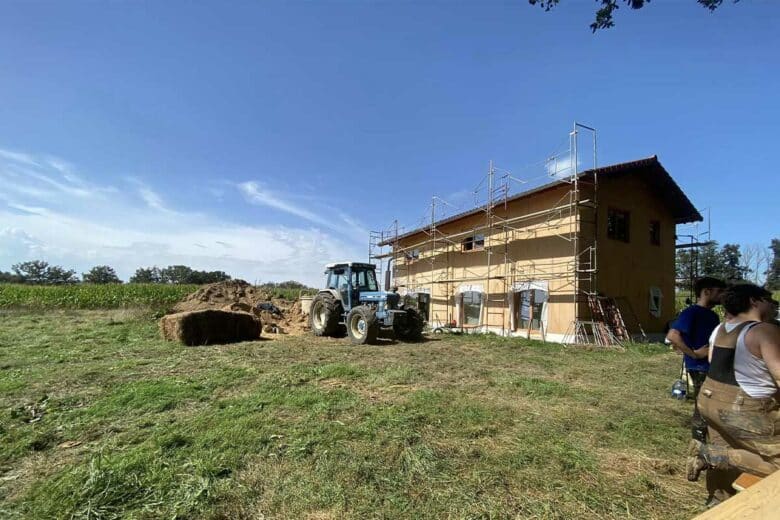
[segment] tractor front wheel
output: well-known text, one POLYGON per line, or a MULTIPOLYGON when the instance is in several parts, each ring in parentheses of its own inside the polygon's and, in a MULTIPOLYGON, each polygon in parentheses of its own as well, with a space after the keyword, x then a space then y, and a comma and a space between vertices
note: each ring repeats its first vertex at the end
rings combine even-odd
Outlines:
POLYGON ((339 324, 342 312, 342 306, 331 293, 323 292, 315 296, 311 305, 309 317, 309 324, 311 329, 315 336, 335 336, 339 331, 339 324))
POLYGON ((421 315, 414 309, 408 308, 402 318, 394 322, 393 325, 394 333, 396 338, 405 341, 418 341, 422 339, 422 333, 424 326, 424 321, 421 315))
POLYGON ((377 337, 379 325, 376 319, 376 314, 374 309, 364 305, 353 307, 353 309, 347 314, 346 323, 347 333, 350 339, 353 344, 359 344, 374 343, 377 337))

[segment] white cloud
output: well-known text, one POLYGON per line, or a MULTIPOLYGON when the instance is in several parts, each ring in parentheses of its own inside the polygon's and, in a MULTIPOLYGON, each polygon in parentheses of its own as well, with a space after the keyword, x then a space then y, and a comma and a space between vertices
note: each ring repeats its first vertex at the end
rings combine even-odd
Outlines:
POLYGON ((546 161, 545 166, 548 176, 559 179, 571 176, 573 173, 573 163, 571 155, 567 153, 562 155, 554 156, 546 161))
POLYGON ((39 166, 39 163, 30 155, 25 153, 4 149, 0 149, 0 158, 1 158, 17 163, 25 164, 31 166, 39 166))
POLYGON ((302 207, 290 202, 286 201, 279 195, 262 187, 260 184, 254 181, 249 181, 237 185, 249 202, 259 205, 270 207, 293 215, 323 226, 330 227, 330 222, 326 219, 302 207))
POLYGON ((162 197, 155 192, 151 189, 147 187, 142 187, 138 189, 142 198, 149 208, 155 209, 159 211, 167 212, 171 211, 163 204, 162 197))
POLYGON ((279 193, 269 190, 256 181, 249 181, 238 184, 238 188, 248 201, 253 204, 269 207, 298 217, 341 234, 353 237, 361 237, 367 239, 369 232, 360 222, 337 209, 321 204, 323 214, 314 212, 310 209, 313 205, 310 197, 306 197, 307 201, 306 207, 302 204, 293 202, 290 198, 279 193))
POLYGON ((346 234, 335 237, 329 230, 340 229, 339 220, 352 227, 360 225, 344 214, 331 220, 290 202, 278 194, 268 192, 255 183, 244 183, 240 189, 255 204, 259 203, 294 215, 317 226, 248 225, 227 221, 221 217, 171 208, 153 188, 136 179, 129 181, 135 189, 122 191, 91 184, 75 173, 75 167, 64 162, 2 150, 0 154, 0 176, 9 189, 0 194, 0 270, 8 270, 13 263, 34 259, 41 259, 82 272, 97 264, 111 264, 125 281, 139 266, 185 264, 197 269, 222 270, 251 282, 293 279, 319 286, 323 265, 345 255, 361 260, 365 255, 366 234, 346 234), (59 179, 52 176, 52 168, 62 174, 59 179))
POLYGON ((73 166, 62 160, 54 158, 38 158, 29 154, 0 149, 0 179, 7 190, 17 194, 51 202, 59 201, 64 197, 76 197, 84 199, 98 198, 107 193, 116 192, 115 188, 108 186, 97 186, 88 183, 75 174, 73 166))

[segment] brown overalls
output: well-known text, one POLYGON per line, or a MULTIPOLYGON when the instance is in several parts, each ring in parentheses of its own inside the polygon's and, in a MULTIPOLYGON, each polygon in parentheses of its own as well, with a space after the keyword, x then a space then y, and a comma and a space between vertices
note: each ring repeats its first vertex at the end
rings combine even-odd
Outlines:
POLYGON ((738 338, 742 330, 752 322, 742 322, 729 333, 720 325, 713 344, 713 354, 709 372, 698 397, 698 407, 708 426, 708 443, 711 453, 720 455, 723 464, 715 464, 715 468, 707 471, 707 487, 711 494, 722 500, 732 493, 731 484, 741 471, 761 476, 767 476, 780 468, 780 404, 776 397, 754 398, 745 393, 737 383, 734 370, 734 356, 738 338))

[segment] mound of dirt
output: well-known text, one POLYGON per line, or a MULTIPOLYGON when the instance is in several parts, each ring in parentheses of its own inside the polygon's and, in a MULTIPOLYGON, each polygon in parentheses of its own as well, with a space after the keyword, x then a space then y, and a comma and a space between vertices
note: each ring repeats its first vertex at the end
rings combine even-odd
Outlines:
POLYGON ((249 313, 258 317, 269 333, 282 333, 296 335, 302 334, 308 330, 308 320, 302 311, 300 301, 292 301, 276 298, 272 298, 270 294, 257 288, 242 280, 233 280, 207 285, 187 296, 172 308, 176 312, 187 312, 203 310, 220 310, 249 313))
POLYGON ((250 313, 209 309, 177 313, 164 316, 159 323, 161 334, 167 341, 178 341, 189 346, 213 344, 220 344, 259 339, 261 331, 261 324, 260 319, 250 313))

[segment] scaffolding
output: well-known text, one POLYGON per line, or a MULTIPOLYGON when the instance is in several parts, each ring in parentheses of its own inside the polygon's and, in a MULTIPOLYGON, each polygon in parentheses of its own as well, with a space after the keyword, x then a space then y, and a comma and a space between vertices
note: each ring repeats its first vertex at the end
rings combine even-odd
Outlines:
MULTIPOLYGON (((563 338, 563 343, 614 344, 627 337, 607 322, 604 309, 599 315, 590 302, 597 301, 598 249, 597 237, 598 179, 596 129, 575 122, 569 135, 568 166, 559 171, 559 155, 543 161, 548 176, 556 180, 542 188, 566 186, 565 193, 550 207, 511 216, 508 210, 513 185, 527 182, 497 168, 490 160, 487 174, 474 190, 475 198, 485 189, 485 202, 472 210, 443 219, 440 208, 450 204, 438 197, 432 196, 427 223, 408 233, 399 228, 397 219, 390 228, 370 233, 368 261, 378 263, 381 277, 390 268, 394 286, 405 292, 429 292, 433 308, 437 287, 445 286, 440 293, 446 294, 445 316, 431 315, 429 320, 435 328, 461 319, 453 315, 458 305, 450 299, 454 284, 485 284, 479 323, 473 329, 511 335, 513 317, 506 318, 517 284, 536 282, 566 281, 559 289, 572 294, 573 318, 563 338), (565 257, 519 260, 512 255, 512 245, 540 237, 560 239, 569 252, 565 257), (586 172, 580 172, 578 144, 581 131, 592 134, 593 168, 586 172), (464 238, 475 251, 484 251, 485 263, 478 266, 453 265, 453 254, 464 252, 464 238), (463 217, 481 216, 467 230, 445 233, 440 229, 443 223, 463 217), (411 244, 408 239, 415 233, 422 237, 411 244), (498 330, 489 329, 496 321, 502 324, 498 330), (385 259, 389 260, 386 268, 382 263, 385 259)), ((609 315, 621 314, 615 303, 609 315)), ((544 340, 545 330, 540 325, 540 332, 544 340)))

